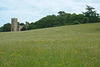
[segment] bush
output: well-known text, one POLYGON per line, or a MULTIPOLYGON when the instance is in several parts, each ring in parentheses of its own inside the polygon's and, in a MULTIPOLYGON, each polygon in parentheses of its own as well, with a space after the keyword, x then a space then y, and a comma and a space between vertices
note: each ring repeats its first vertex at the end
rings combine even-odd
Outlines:
POLYGON ((77 20, 73 22, 74 26, 75 24, 79 24, 81 23, 77 20))

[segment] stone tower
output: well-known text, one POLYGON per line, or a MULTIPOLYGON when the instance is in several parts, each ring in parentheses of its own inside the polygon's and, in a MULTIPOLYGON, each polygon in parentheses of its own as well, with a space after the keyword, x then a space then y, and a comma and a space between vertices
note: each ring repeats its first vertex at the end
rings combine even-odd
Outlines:
POLYGON ((11 21, 11 31, 18 31, 18 25, 17 18, 12 18, 11 21))

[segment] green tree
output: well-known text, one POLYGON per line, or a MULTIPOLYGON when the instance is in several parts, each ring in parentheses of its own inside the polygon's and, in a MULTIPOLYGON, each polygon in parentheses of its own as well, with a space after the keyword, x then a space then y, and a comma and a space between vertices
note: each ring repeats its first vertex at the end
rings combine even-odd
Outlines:
POLYGON ((24 27, 20 30, 23 31, 27 30, 26 26, 22 26, 24 27))
POLYGON ((4 26, 0 27, 0 32, 4 32, 2 31, 3 29, 3 27, 4 26))
POLYGON ((27 28, 29 30, 33 29, 37 29, 38 28, 37 25, 36 25, 34 23, 30 24, 27 28))
POLYGON ((95 8, 87 5, 86 11, 87 10, 86 12, 83 12, 84 15, 89 18, 89 23, 97 22, 99 17, 99 14, 95 12, 97 11, 94 10, 95 8))
POLYGON ((60 22, 59 23, 59 25, 65 25, 69 23, 70 21, 71 14, 69 13, 64 13, 62 14, 57 16, 56 21, 60 22))
POLYGON ((22 23, 20 23, 18 24, 24 26, 26 24, 22 23))
POLYGON ((12 24, 8 23, 4 25, 2 31, 4 32, 11 31, 11 25, 12 24))
POLYGON ((58 14, 61 15, 65 13, 64 11, 59 11, 58 14))
POLYGON ((56 16, 54 15, 49 15, 45 17, 44 17, 38 21, 36 23, 35 21, 35 26, 36 24, 38 28, 41 28, 52 27, 54 26, 54 22, 56 21, 56 16))
POLYGON ((74 25, 79 24, 81 23, 77 20, 73 22, 74 25))
POLYGON ((87 17, 84 18, 84 23, 88 23, 89 22, 89 18, 87 17))

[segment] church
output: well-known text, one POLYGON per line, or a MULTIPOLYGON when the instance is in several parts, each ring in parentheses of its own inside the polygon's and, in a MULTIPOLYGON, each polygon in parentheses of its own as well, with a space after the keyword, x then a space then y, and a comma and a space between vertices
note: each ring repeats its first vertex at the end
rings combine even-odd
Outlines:
POLYGON ((11 31, 22 31, 20 30, 24 27, 18 24, 18 19, 16 18, 11 18, 11 31))

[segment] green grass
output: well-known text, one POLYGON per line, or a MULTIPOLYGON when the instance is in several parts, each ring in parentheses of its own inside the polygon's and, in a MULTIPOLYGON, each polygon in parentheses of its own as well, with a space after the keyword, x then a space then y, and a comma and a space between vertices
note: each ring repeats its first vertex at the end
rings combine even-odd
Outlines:
POLYGON ((50 28, 40 29, 27 31, 19 32, 4 32, 0 33, 0 67, 100 67, 100 23, 93 23, 91 24, 87 24, 75 25, 65 26, 50 28))

